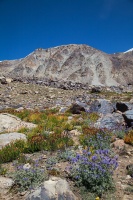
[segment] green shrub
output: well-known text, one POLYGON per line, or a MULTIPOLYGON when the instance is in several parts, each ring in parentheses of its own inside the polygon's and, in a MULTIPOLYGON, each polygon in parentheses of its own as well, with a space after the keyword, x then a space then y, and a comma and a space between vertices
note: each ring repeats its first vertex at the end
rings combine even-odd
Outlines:
POLYGON ((113 184, 114 186, 112 175, 113 171, 117 168, 118 164, 117 161, 117 157, 112 157, 110 153, 110 150, 106 149, 102 150, 98 150, 93 154, 88 150, 84 150, 81 155, 79 154, 78 154, 74 157, 71 160, 70 172, 71 176, 78 186, 84 186, 89 190, 87 191, 95 193, 99 196, 101 196, 104 192, 114 188, 113 184))
POLYGON ((23 164, 30 163, 31 164, 35 162, 31 159, 27 157, 26 156, 25 154, 21 153, 17 159, 16 161, 16 165, 18 162, 18 166, 19 164, 23 164))
POLYGON ((46 160, 46 168, 49 169, 53 167, 56 163, 58 163, 59 160, 58 157, 54 156, 50 157, 46 160))
POLYGON ((21 140, 17 140, 17 141, 11 143, 3 147, 0 151, 0 163, 10 162, 18 158, 20 154, 24 151, 25 145, 25 141, 21 140))
POLYGON ((115 134, 117 138, 124 139, 125 135, 125 131, 123 130, 119 130, 121 131, 116 131, 115 134))
POLYGON ((27 168, 26 169, 25 165, 17 166, 16 172, 14 173, 13 177, 15 185, 16 186, 18 191, 22 192, 26 190, 33 189, 38 186, 45 180, 48 178, 46 171, 43 171, 45 170, 38 167, 36 167, 36 164, 33 166, 31 168, 29 164, 27 164, 27 168))
POLYGON ((0 164, 0 175, 5 175, 7 173, 7 169, 5 168, 3 168, 0 164))
POLYGON ((72 157, 74 157, 76 155, 75 151, 70 150, 60 151, 59 149, 58 154, 58 156, 59 160, 64 161, 70 161, 72 157))
POLYGON ((92 135, 85 135, 87 134, 80 135, 80 143, 85 147, 92 147, 94 149, 103 149, 110 148, 111 138, 112 137, 111 133, 109 133, 103 130, 101 130, 94 132, 94 134, 92 135))

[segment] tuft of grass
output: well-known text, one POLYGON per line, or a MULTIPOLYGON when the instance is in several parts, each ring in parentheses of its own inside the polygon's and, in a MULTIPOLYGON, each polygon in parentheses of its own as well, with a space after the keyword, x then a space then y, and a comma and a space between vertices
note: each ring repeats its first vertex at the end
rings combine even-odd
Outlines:
POLYGON ((7 173, 7 169, 2 167, 0 163, 0 175, 5 175, 7 173))
POLYGON ((125 131, 123 130, 119 130, 121 131, 116 131, 115 134, 116 137, 120 139, 123 139, 125 136, 125 131))
POLYGON ((25 145, 26 144, 25 141, 21 140, 16 140, 16 141, 9 144, 5 146, 1 149, 0 150, 0 163, 3 163, 10 162, 18 158, 23 151, 24 151, 25 145))
POLYGON ((129 186, 130 187, 125 188, 125 191, 133 194, 133 188, 129 186))
POLYGON ((99 118, 99 117, 98 113, 93 113, 95 112, 88 114, 88 119, 92 122, 96 122, 99 118))

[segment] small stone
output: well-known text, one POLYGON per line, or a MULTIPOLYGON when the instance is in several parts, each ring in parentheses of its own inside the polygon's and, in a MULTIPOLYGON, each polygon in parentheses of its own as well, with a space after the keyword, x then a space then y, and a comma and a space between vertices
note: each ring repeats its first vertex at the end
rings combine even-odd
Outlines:
POLYGON ((73 118, 74 117, 70 116, 69 115, 68 120, 72 120, 73 118))
POLYGON ((132 178, 130 175, 127 175, 126 178, 126 180, 128 180, 132 178))
POLYGON ((129 156, 123 156, 128 159, 129 159, 129 156))
POLYGON ((23 196, 28 192, 26 191, 23 192, 22 193, 21 191, 20 196, 23 196))
POLYGON ((47 157, 48 156, 44 155, 43 154, 42 159, 47 159, 47 157))
POLYGON ((70 133, 70 135, 78 136, 82 134, 76 130, 71 130, 70 133))
POLYGON ((57 163, 56 165, 57 167, 61 167, 61 164, 57 163))
POLYGON ((18 112, 19 112, 25 109, 22 107, 18 107, 20 108, 14 109, 18 112))
POLYGON ((127 152, 127 153, 129 156, 132 155, 131 152, 127 152))
POLYGON ((66 112, 68 108, 66 107, 61 107, 59 111, 59 113, 65 113, 66 112))

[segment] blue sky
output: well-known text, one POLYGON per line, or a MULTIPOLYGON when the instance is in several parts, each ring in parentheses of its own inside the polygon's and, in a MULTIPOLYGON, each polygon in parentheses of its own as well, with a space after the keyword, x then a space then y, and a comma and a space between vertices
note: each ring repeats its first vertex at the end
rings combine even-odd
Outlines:
POLYGON ((24 57, 33 51, 38 48, 47 48, 67 44, 86 44, 103 51, 107 53, 122 52, 127 50, 133 47, 133 0, 0 0, 0 60, 15 59, 24 57))

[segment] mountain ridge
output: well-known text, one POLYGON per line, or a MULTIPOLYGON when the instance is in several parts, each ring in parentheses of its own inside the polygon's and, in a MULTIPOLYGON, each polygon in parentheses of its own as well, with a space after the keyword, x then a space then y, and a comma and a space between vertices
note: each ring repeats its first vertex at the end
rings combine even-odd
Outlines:
POLYGON ((33 79, 35 78, 39 80, 42 79, 47 79, 55 81, 62 81, 92 85, 115 86, 121 85, 133 84, 133 52, 131 51, 126 53, 110 54, 105 53, 90 46, 82 44, 81 45, 72 44, 68 45, 63 45, 52 48, 44 49, 40 48, 35 50, 24 58, 19 59, 15 60, 8 60, 0 62, 0 73, 4 76, 15 78, 22 78, 33 79))

